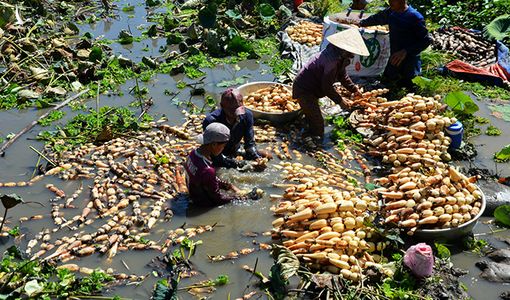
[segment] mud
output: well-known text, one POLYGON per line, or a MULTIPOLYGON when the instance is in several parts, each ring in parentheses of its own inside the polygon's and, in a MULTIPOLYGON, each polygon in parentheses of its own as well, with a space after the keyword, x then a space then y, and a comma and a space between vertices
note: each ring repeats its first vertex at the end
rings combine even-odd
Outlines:
POLYGON ((499 249, 487 255, 487 257, 490 261, 485 260, 476 263, 476 265, 482 272, 479 276, 489 281, 510 283, 510 249, 499 249))
POLYGON ((450 262, 440 261, 435 265, 435 272, 432 279, 422 281, 423 286, 418 289, 418 292, 425 297, 430 297, 434 299, 446 300, 449 299, 470 299, 470 296, 460 283, 459 277, 466 275, 468 272, 464 270, 451 266, 450 262))

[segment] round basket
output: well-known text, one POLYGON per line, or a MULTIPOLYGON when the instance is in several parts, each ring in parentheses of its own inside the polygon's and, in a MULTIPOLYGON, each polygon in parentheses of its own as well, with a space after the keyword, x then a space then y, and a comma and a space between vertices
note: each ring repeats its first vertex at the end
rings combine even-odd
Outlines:
MULTIPOLYGON (((295 111, 289 112, 280 113, 274 112, 267 112, 254 109, 247 106, 245 108, 251 111, 255 119, 264 119, 274 123, 284 123, 289 122, 297 118, 301 114, 301 109, 295 111)), ((237 89, 243 97, 247 96, 251 93, 256 91, 267 87, 273 85, 280 85, 290 90, 292 90, 291 86, 283 84, 272 82, 252 82, 239 86, 237 89)))
POLYGON ((416 239, 431 240, 450 240, 462 237, 468 234, 472 231, 478 220, 483 214, 486 208, 486 199, 484 194, 478 186, 478 190, 482 193, 481 202, 482 202, 479 214, 473 218, 471 220, 456 227, 440 229, 417 229, 413 235, 416 239))

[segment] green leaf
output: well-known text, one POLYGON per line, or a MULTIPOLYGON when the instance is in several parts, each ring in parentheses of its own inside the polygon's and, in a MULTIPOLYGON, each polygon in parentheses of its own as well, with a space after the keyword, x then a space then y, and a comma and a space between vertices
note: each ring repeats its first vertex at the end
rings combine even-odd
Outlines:
POLYGON ((276 262, 279 267, 279 272, 278 276, 279 276, 286 281, 291 277, 297 274, 300 264, 298 259, 295 254, 291 252, 288 248, 275 244, 273 245, 272 251, 272 255, 276 262))
POLYGON ((18 259, 22 259, 22 254, 19 248, 13 245, 14 246, 9 247, 6 251, 8 254, 8 255, 18 259))
POLYGON ((489 125, 486 130, 486 134, 490 136, 498 136, 502 134, 502 131, 498 128, 492 125, 489 125))
POLYGON ((239 53, 243 52, 248 53, 253 53, 254 51, 250 41, 247 40, 238 35, 236 35, 229 41, 227 46, 227 50, 232 53, 239 53))
POLYGON ((0 198, 1 201, 3 205, 6 209, 10 209, 23 202, 22 198, 19 195, 15 194, 10 194, 8 195, 2 195, 0 198))
POLYGON ((131 33, 126 30, 121 30, 118 37, 119 39, 119 43, 124 45, 125 44, 129 44, 133 43, 134 39, 131 33))
POLYGON ((158 0, 146 0, 146 5, 149 7, 153 7, 158 5, 162 3, 158 0))
POLYGON ((365 189, 369 191, 376 189, 381 187, 381 186, 371 183, 366 183, 365 185, 365 189))
POLYGON ((172 288, 168 283, 167 280, 159 280, 155 285, 152 296, 151 300, 168 300, 177 299, 177 290, 172 288))
POLYGON ((166 41, 167 45, 170 45, 177 44, 183 41, 183 38, 181 34, 177 32, 178 33, 172 33, 167 36, 167 40, 166 41))
POLYGON ((151 25, 147 32, 147 34, 149 37, 153 37, 157 36, 158 30, 157 31, 157 26, 158 25, 154 24, 152 25, 151 25))
POLYGON ((209 3, 209 4, 201 9, 198 14, 199 21, 202 26, 206 28, 213 28, 216 22, 217 15, 218 9, 216 4, 214 3, 209 3))
POLYGON ((479 110, 479 109, 478 105, 471 100, 472 101, 469 101, 464 104, 465 108, 464 109, 464 113, 469 114, 473 114, 479 110))
POLYGON ((510 205, 501 205, 495 209, 494 214, 495 219, 500 223, 508 227, 510 227, 510 205))
POLYGON ((24 289, 26 293, 29 297, 31 297, 43 291, 43 287, 40 283, 39 285, 38 281, 35 279, 32 280, 27 282, 25 285, 24 289))
POLYGON ((510 38, 510 15, 506 14, 496 18, 490 23, 484 27, 483 32, 484 36, 494 39, 499 40, 503 40, 507 38, 510 38))
POLYGON ((18 225, 16 225, 16 226, 9 230, 8 233, 10 235, 14 237, 19 236, 20 234, 20 229, 18 225))
POLYGON ((398 243, 403 245, 404 243, 403 239, 399 236, 401 235, 390 235, 386 236, 386 238, 391 241, 394 241, 398 243))
POLYGON ((258 10, 261 18, 265 21, 271 21, 275 15, 275 10, 271 5, 266 3, 263 3, 259 5, 258 10))
POLYGON ((242 19, 242 17, 241 13, 236 10, 235 10, 230 9, 225 11, 225 15, 226 15, 230 18, 234 20, 241 19, 242 19))
POLYGON ((449 92, 445 98, 445 103, 453 110, 459 112, 468 114, 472 114, 480 109, 473 101, 470 96, 460 91, 454 92, 449 92))
POLYGON ((439 258, 444 259, 449 258, 451 255, 451 253, 449 249, 444 245, 436 242, 435 244, 436 250, 437 248, 437 253, 439 258))
POLYGON ((12 8, 14 7, 10 5, 3 5, 3 3, 1 7, 0 5, 0 28, 2 28, 8 23, 14 20, 15 18, 14 10, 12 8))
POLYGON ((398 261, 402 259, 403 255, 401 253, 397 252, 395 253, 393 253, 392 256, 392 260, 394 261, 398 261))
POLYGON ((411 81, 415 84, 421 89, 423 90, 427 89, 427 88, 432 81, 432 80, 429 79, 425 77, 421 76, 417 76, 411 81))
POLYGON ((290 18, 292 15, 292 11, 284 5, 282 5, 279 7, 279 11, 280 11, 282 16, 285 17, 290 18))
POLYGON ((179 22, 172 16, 167 15, 164 19, 163 26, 165 31, 168 32, 172 31, 174 29, 179 26, 179 22))
POLYGON ((225 285, 229 283, 229 277, 226 275, 219 275, 214 281, 214 285, 216 286, 220 286, 225 285))
POLYGON ((126 5, 128 6, 124 6, 122 9, 123 12, 133 12, 135 10, 135 6, 131 5, 126 5))
POLYGON ((224 80, 217 84, 217 87, 229 87, 244 84, 246 81, 247 80, 243 77, 237 77, 236 79, 232 80, 224 80))
POLYGON ((499 151, 494 155, 494 159, 501 162, 505 162, 510 160, 510 144, 509 144, 499 151))

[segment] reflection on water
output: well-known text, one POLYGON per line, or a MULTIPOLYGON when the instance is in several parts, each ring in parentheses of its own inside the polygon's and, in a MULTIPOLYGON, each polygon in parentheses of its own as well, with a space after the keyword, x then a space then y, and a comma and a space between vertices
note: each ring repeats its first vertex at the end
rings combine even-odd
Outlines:
POLYGON ((174 216, 182 217, 186 217, 187 212, 190 202, 188 194, 178 194, 177 196, 170 201, 170 207, 172 211, 174 216))

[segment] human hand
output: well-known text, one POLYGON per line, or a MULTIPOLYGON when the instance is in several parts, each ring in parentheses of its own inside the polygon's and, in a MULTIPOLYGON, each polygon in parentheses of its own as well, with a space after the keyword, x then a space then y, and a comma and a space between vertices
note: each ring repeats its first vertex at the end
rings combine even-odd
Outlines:
POLYGON ((351 23, 349 24, 353 25, 360 26, 360 20, 358 19, 353 19, 348 21, 351 23))
POLYGON ((407 51, 404 49, 401 50, 396 52, 390 57, 390 64, 398 67, 403 61, 406 57, 407 55, 407 51))
POLYGON ((352 107, 354 103, 354 102, 355 101, 349 100, 346 98, 342 98, 342 108, 346 109, 350 109, 350 107, 352 107))
POLYGON ((254 164, 252 164, 253 168, 253 170, 257 172, 261 172, 265 170, 267 168, 267 164, 268 160, 267 158, 258 158, 254 164))
POLYGON ((273 155, 268 151, 263 149, 258 149, 257 151, 259 155, 263 158, 267 158, 268 160, 273 159, 273 155))
POLYGON ((351 98, 353 98, 357 100, 358 99, 362 98, 363 96, 363 95, 359 88, 355 88, 357 89, 351 94, 351 98))
POLYGON ((245 158, 245 159, 250 160, 255 160, 261 157, 258 152, 256 148, 254 147, 253 147, 246 149, 245 158))
POLYGON ((231 183, 230 188, 235 194, 242 195, 243 193, 243 191, 234 185, 232 184, 231 183))
POLYGON ((249 192, 245 195, 248 199, 254 200, 258 200, 261 199, 264 193, 264 191, 260 189, 255 187, 249 192))

